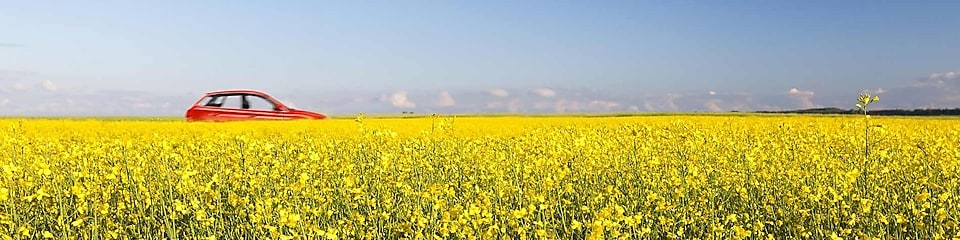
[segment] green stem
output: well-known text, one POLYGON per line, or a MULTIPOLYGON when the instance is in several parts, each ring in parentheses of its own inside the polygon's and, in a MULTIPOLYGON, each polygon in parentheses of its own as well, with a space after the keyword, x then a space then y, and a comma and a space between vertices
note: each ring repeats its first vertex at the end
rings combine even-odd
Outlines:
POLYGON ((864 125, 865 123, 864 130, 865 141, 864 139, 865 146, 865 150, 864 148, 865 154, 865 158, 868 158, 869 154, 869 116, 867 115, 867 111, 866 106, 863 107, 864 117, 864 125))

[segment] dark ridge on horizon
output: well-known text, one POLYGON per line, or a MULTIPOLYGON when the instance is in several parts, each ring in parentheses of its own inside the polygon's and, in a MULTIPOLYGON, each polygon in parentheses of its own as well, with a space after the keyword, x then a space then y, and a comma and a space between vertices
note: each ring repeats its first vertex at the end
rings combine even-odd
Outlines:
MULTIPOLYGON (((907 109, 890 109, 870 110, 866 111, 868 115, 888 116, 960 116, 960 108, 954 108, 952 109, 915 109, 911 110, 907 109)), ((857 109, 825 108, 810 108, 808 109, 803 109, 779 111, 757 111, 753 113, 777 113, 814 114, 864 114, 857 109)))

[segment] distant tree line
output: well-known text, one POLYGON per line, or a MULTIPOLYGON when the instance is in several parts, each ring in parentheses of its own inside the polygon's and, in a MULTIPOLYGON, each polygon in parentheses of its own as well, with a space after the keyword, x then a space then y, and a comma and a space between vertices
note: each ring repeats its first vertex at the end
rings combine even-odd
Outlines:
MULTIPOLYGON (((899 116, 933 116, 956 115, 960 115, 960 108, 955 108, 951 109, 915 109, 911 110, 905 109, 895 109, 873 110, 869 110, 867 114, 874 115, 899 116)), ((849 109, 849 110, 837 108, 813 108, 809 109, 790 110, 782 111, 757 111, 757 113, 788 113, 811 114, 863 114, 855 109, 849 109)))

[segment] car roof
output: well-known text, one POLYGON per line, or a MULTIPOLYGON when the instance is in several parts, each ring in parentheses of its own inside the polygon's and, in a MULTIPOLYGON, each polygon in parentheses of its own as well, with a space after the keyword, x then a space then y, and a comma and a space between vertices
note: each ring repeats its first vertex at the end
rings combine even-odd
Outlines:
POLYGON ((248 94, 265 95, 269 95, 264 92, 256 90, 248 89, 231 89, 227 90, 222 90, 207 92, 206 95, 210 95, 229 94, 248 94))

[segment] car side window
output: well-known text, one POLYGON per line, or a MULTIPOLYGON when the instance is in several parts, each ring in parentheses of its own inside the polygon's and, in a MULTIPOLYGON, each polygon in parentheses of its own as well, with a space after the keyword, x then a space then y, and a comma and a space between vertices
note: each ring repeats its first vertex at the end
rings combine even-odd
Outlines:
POLYGON ((242 109, 242 105, 241 96, 237 95, 228 95, 220 97, 223 99, 220 104, 220 107, 227 108, 231 108, 242 109))
POLYGON ((265 98, 260 96, 247 94, 237 94, 235 95, 216 95, 208 97, 201 101, 202 106, 224 108, 246 109, 268 111, 273 111, 277 110, 277 105, 265 98))
POLYGON ((255 110, 268 111, 272 111, 276 110, 276 105, 268 100, 260 96, 254 95, 245 95, 248 103, 249 109, 255 110))
POLYGON ((202 101, 203 106, 214 107, 221 107, 223 103, 223 96, 211 96, 202 101))

